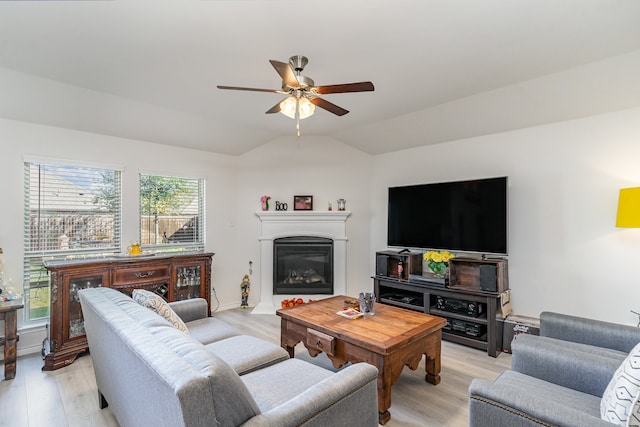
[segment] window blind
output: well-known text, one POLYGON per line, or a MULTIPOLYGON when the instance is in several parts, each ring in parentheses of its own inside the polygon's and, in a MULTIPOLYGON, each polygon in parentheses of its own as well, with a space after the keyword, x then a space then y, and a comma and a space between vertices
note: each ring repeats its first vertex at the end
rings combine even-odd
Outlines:
POLYGON ((140 173, 140 242, 144 249, 157 252, 185 250, 192 251, 203 251, 205 246, 204 179, 179 177, 153 174, 140 173))
POLYGON ((82 257, 94 256, 105 253, 119 252, 121 241, 121 171, 94 167, 43 163, 36 161, 24 161, 24 285, 26 322, 48 317, 49 313, 48 296, 48 276, 42 261, 47 258, 82 257))

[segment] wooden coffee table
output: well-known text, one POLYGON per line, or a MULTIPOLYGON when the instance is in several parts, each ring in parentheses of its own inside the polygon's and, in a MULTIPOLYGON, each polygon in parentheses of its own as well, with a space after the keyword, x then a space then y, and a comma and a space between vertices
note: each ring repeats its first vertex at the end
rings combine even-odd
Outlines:
POLYGON ((295 344, 302 342, 313 357, 322 352, 326 353, 336 368, 350 362, 367 362, 377 367, 379 371, 377 382, 379 422, 384 425, 391 417, 388 410, 391 405, 391 387, 398 379, 405 365, 413 370, 417 369, 424 353, 425 357, 426 382, 436 385, 440 382, 441 359, 441 329, 446 323, 445 319, 376 302, 374 309, 375 315, 350 320, 335 313, 343 308, 344 300, 354 298, 343 296, 336 296, 330 298, 276 311, 281 318, 281 345, 293 357, 295 344))

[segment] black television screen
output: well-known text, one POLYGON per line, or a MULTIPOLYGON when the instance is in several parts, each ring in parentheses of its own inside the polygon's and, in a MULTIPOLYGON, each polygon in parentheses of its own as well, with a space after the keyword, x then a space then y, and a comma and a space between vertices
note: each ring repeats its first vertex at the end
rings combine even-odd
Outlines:
POLYGON ((388 246, 405 248, 436 249, 507 255, 507 177, 394 187, 389 187, 388 198, 388 246))

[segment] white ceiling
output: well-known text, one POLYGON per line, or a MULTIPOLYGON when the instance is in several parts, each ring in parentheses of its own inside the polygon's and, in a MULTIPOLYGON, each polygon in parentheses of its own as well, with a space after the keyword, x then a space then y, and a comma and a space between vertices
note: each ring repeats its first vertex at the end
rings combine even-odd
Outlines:
POLYGON ((283 96, 279 94, 217 90, 216 84, 278 89, 282 83, 268 59, 286 62, 291 55, 302 54, 310 59, 303 73, 319 85, 372 81, 376 92, 326 95, 326 99, 351 111, 341 118, 318 108, 314 116, 301 122, 302 135, 326 135, 365 152, 373 154, 640 106, 640 0, 340 0, 162 0, 46 1, 0 0, 0 103, 0 116, 9 118, 236 155, 241 154, 275 138, 295 135, 295 121, 280 114, 264 114, 283 96))

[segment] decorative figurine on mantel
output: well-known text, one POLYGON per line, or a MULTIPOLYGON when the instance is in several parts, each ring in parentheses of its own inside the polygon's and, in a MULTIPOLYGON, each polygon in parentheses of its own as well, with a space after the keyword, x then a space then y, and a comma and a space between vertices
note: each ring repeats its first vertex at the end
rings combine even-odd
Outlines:
POLYGON ((263 211, 268 211, 269 209, 269 200, 271 197, 267 195, 263 195, 261 198, 262 208, 263 211))
POLYGON ((241 284, 241 289, 242 297, 241 308, 248 308, 248 299, 250 288, 250 282, 249 275, 245 275, 241 284))

